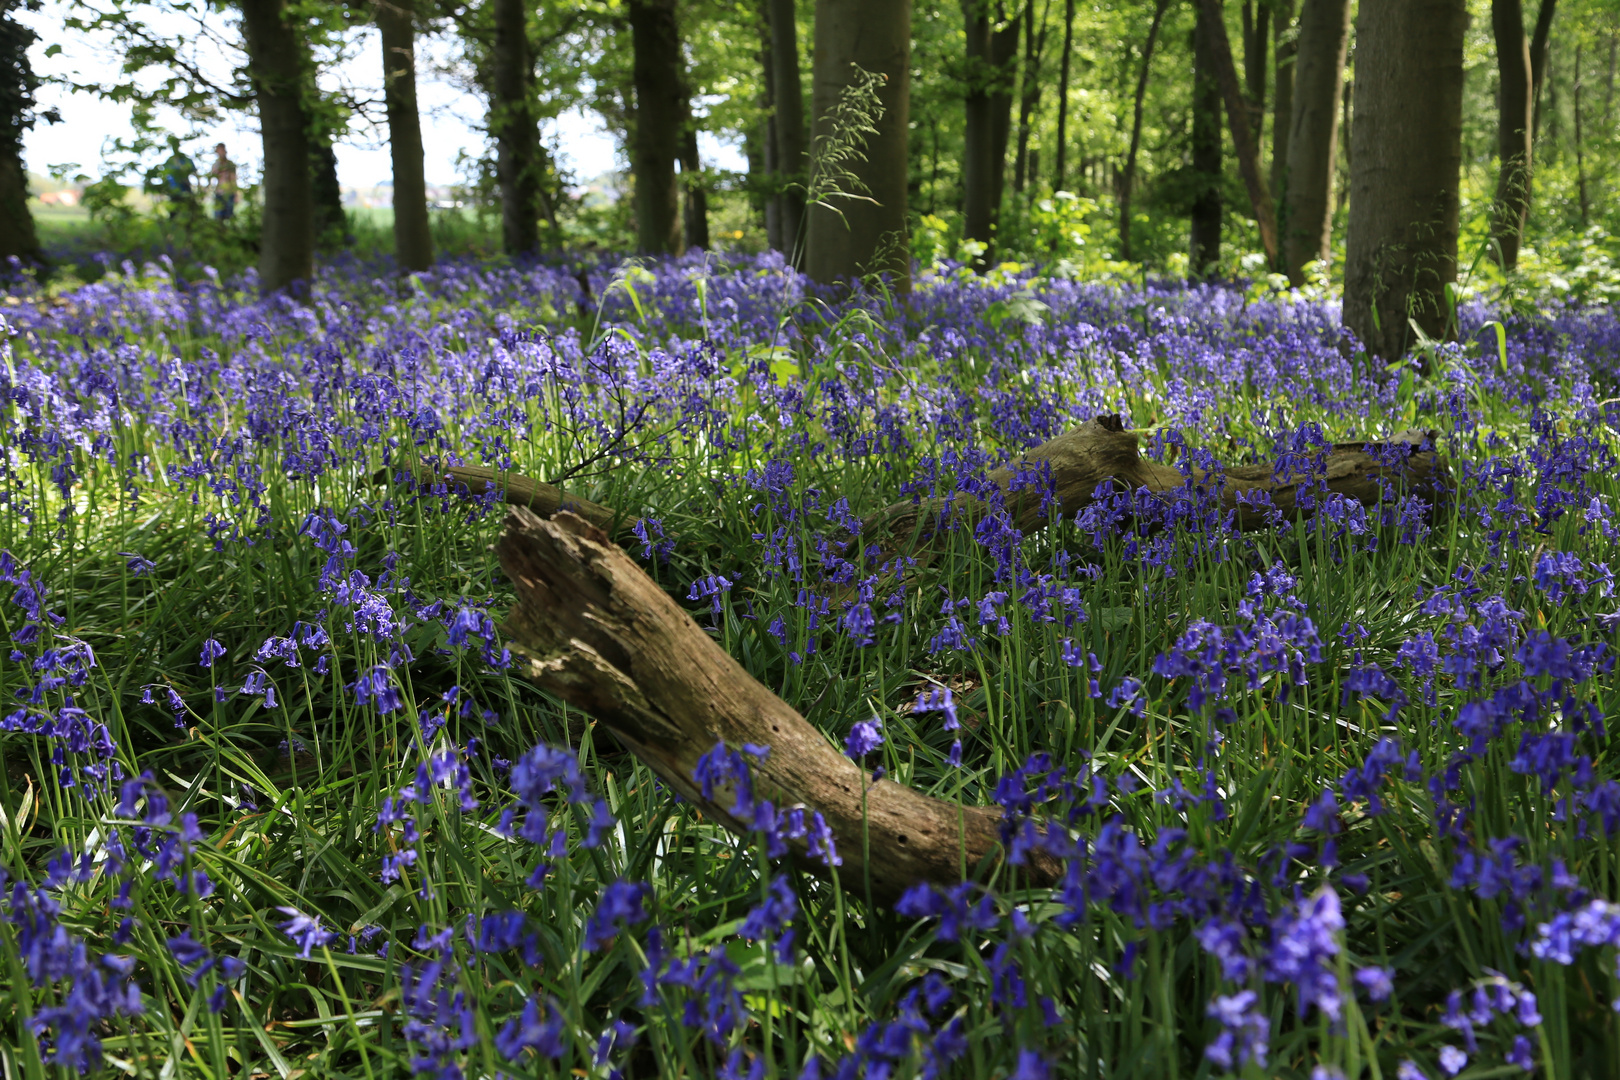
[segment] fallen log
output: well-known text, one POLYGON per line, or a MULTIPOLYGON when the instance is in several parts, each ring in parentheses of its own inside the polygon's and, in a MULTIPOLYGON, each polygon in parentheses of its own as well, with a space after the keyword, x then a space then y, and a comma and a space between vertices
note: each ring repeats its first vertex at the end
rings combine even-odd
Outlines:
POLYGON ((563 491, 554 485, 518 474, 473 466, 429 466, 418 461, 402 463, 419 485, 430 486, 439 483, 464 486, 471 495, 481 495, 493 489, 505 503, 528 509, 542 517, 549 518, 565 510, 578 516, 610 534, 619 535, 633 531, 639 519, 563 491))
POLYGON ((1250 532, 1315 509, 1301 504, 1301 495, 1335 493, 1372 507, 1390 491, 1422 497, 1432 508, 1443 502, 1450 478, 1444 460, 1435 453, 1431 433, 1409 430, 1382 441, 1365 440, 1332 444, 1324 455, 1297 455, 1281 463, 1193 471, 1190 478, 1174 467, 1144 459, 1139 452, 1143 434, 1125 428, 1119 415, 1100 416, 1031 450, 1007 466, 986 474, 997 491, 982 497, 962 492, 951 498, 896 503, 865 518, 857 543, 879 542, 891 557, 897 543, 932 536, 947 509, 971 522, 988 511, 994 498, 1012 514, 1013 526, 1027 533, 1046 526, 1055 516, 1070 517, 1094 501, 1100 484, 1111 492, 1145 491, 1167 498, 1185 497, 1198 489, 1215 492, 1240 529, 1250 532), (1044 496, 1046 476, 1050 476, 1052 500, 1044 496), (1047 509, 1055 501, 1056 515, 1047 509))
MULTIPOLYGON (((768 758, 754 768, 754 794, 782 809, 798 806, 821 813, 832 832, 843 864, 836 871, 809 857, 806 840, 789 842, 797 862, 823 875, 834 874, 857 895, 869 885, 874 901, 891 902, 917 882, 954 884, 995 864, 1000 856, 998 811, 934 799, 887 779, 876 779, 832 745, 822 732, 750 675, 596 526, 566 511, 548 521, 523 507, 512 508, 495 550, 519 597, 502 628, 515 657, 514 672, 594 717, 679 794, 731 830, 744 834, 752 824, 732 815, 733 797, 720 789, 708 800, 693 778, 699 759, 721 741, 734 748, 748 743, 769 746, 768 758)), ((1019 870, 1024 881, 1050 885, 1059 870, 1055 861, 1042 857, 1019 870)))

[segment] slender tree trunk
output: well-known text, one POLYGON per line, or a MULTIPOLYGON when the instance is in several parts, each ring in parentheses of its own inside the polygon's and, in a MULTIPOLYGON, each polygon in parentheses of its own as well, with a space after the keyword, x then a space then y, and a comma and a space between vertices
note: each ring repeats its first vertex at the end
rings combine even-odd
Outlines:
POLYGON ((23 137, 33 123, 33 111, 40 82, 31 65, 27 50, 40 39, 35 32, 12 17, 16 4, 0 2, 0 57, 4 58, 0 73, 0 277, 9 276, 11 258, 38 267, 45 266, 45 261, 34 221, 28 208, 27 172, 23 159, 23 137))
POLYGON ((1208 13, 1200 5, 1196 11, 1193 47, 1194 57, 1191 127, 1191 166, 1195 187, 1190 218, 1190 269, 1194 277, 1207 277, 1214 273, 1220 263, 1223 213, 1222 186, 1222 144, 1220 114, 1220 93, 1214 71, 1208 13))
POLYGON ((792 257, 792 247, 784 243, 782 222, 784 193, 781 189, 782 175, 778 154, 779 141, 775 108, 774 86, 775 85, 772 30, 767 3, 761 3, 759 23, 762 76, 759 96, 763 134, 757 149, 750 156, 750 172, 760 180, 759 191, 764 192, 763 205, 767 242, 771 249, 792 257), (759 158, 759 169, 755 168, 755 156, 759 158))
POLYGON ((991 154, 993 166, 991 170, 993 223, 998 223, 1006 182, 1008 149, 1011 139, 1014 80, 1023 13, 1021 12, 993 33, 991 43, 991 62, 998 75, 992 94, 991 154))
POLYGON ((315 224, 307 118, 302 102, 304 51, 293 23, 285 17, 284 0, 240 0, 248 73, 252 83, 260 119, 263 156, 263 224, 259 263, 260 289, 268 295, 312 280, 315 224))
POLYGON ((683 220, 685 247, 706 250, 710 248, 707 195, 703 182, 696 127, 688 106, 686 111, 688 116, 682 136, 681 171, 684 197, 683 220))
POLYGON ((676 19, 676 0, 629 0, 628 10, 633 42, 636 107, 632 145, 638 247, 645 253, 680 254, 682 238, 679 191, 675 168, 680 151, 683 107, 680 44, 676 19))
POLYGON ((490 126, 497 142, 497 180, 500 193, 503 251, 510 257, 534 255, 539 249, 539 196, 541 169, 537 124, 532 105, 532 61, 528 39, 524 0, 493 0, 494 41, 491 57, 492 64, 490 126))
POLYGON ((1297 35, 1293 32, 1294 0, 1276 0, 1273 16, 1275 79, 1272 134, 1272 156, 1270 187, 1278 207, 1280 235, 1285 231, 1286 215, 1287 162, 1289 152, 1298 43, 1297 35))
POLYGON ((892 288, 903 295, 910 293, 910 260, 907 223, 909 104, 909 73, 912 7, 910 0, 817 0, 813 75, 814 143, 811 185, 821 199, 808 209, 807 273, 816 281, 828 283, 877 271, 889 275, 892 288), (875 122, 876 133, 865 137, 862 159, 849 164, 863 190, 858 198, 827 196, 815 158, 837 133, 837 106, 858 75, 857 68, 883 78, 877 95, 882 114, 875 122))
POLYGON ((1456 334, 1444 289, 1457 278, 1464 36, 1468 20, 1466 0, 1361 0, 1357 25, 1356 103, 1351 141, 1353 150, 1343 318, 1372 354, 1390 361, 1402 356, 1415 339, 1408 320, 1437 340, 1456 334))
POLYGON ((20 139, 0 138, 0 278, 10 274, 9 260, 15 257, 26 265, 43 266, 45 261, 33 219, 27 205, 27 176, 20 150, 20 139))
POLYGON ((429 224, 424 167, 424 154, 417 100, 414 49, 415 26, 412 0, 377 0, 376 19, 382 42, 385 108, 388 122, 393 181, 393 224, 397 264, 402 271, 413 272, 428 270, 433 262, 432 238, 429 224))
POLYGON ((767 0, 770 34, 772 100, 776 148, 776 166, 787 189, 782 192, 779 209, 782 249, 797 266, 802 259, 802 233, 805 210, 804 187, 807 180, 808 153, 799 57, 795 0, 767 0))
POLYGON ((1027 186, 1036 183, 1036 168, 1031 158, 1030 143, 1033 117, 1038 113, 1041 93, 1041 70, 1050 4, 1050 0, 1046 0, 1039 23, 1038 34, 1034 12, 1033 0, 1026 0, 1025 45, 1020 101, 1017 148, 1015 158, 1014 191, 1021 195, 1027 186))
POLYGON ((965 34, 966 77, 964 146, 962 170, 964 238, 984 244, 986 248, 977 260, 980 266, 989 262, 993 245, 996 210, 994 176, 998 164, 995 154, 995 81, 1000 76, 992 57, 993 30, 991 0, 962 0, 965 34))
POLYGON ((1279 257, 1275 208, 1262 168, 1258 141, 1248 122, 1248 108, 1239 83, 1221 10, 1223 0, 1200 0, 1200 10, 1206 13, 1210 30, 1210 50, 1215 72, 1227 113, 1235 151, 1259 230, 1261 242, 1269 265, 1275 267, 1279 257))
POLYGON ((1574 55, 1575 72, 1573 88, 1574 132, 1577 172, 1578 197, 1582 229, 1587 228, 1590 208, 1588 187, 1585 167, 1583 141, 1583 106, 1582 45, 1578 41, 1574 55))
POLYGON ((1331 247, 1334 186, 1343 85, 1351 16, 1349 0, 1304 0, 1300 20, 1293 92, 1293 108, 1289 123, 1287 175, 1288 179, 1281 217, 1286 224, 1283 234, 1283 268, 1295 286, 1303 282, 1303 266, 1310 261, 1329 258, 1331 247))
POLYGON ((1267 53, 1270 42, 1270 26, 1271 10, 1267 0, 1261 0, 1257 12, 1253 0, 1244 0, 1241 12, 1243 36, 1245 97, 1248 111, 1249 128, 1257 146, 1263 145, 1263 131, 1267 93, 1268 59, 1267 53))
POLYGON ((1604 120, 1606 125, 1612 123, 1617 69, 1617 60, 1620 60, 1620 34, 1611 33, 1609 43, 1609 55, 1605 89, 1604 120))
POLYGON ((337 171, 337 165, 332 132, 318 119, 312 117, 309 140, 311 149, 309 165, 314 205, 317 247, 328 248, 340 246, 350 240, 337 171))
POLYGON ((1499 78, 1497 101, 1499 171, 1492 213, 1492 235, 1496 256, 1504 269, 1514 270, 1529 206, 1533 163, 1532 139, 1534 99, 1529 41, 1524 30, 1521 0, 1492 0, 1491 12, 1499 78))
POLYGON ((1141 63, 1135 90, 1133 122, 1126 163, 1120 182, 1119 215, 1119 233, 1122 259, 1128 262, 1133 260, 1131 240, 1131 206, 1134 178, 1144 116, 1145 97, 1156 40, 1170 0, 1156 0, 1154 13, 1144 42, 1141 63))
POLYGON ((1344 211, 1348 200, 1349 178, 1353 172, 1351 135, 1353 110, 1354 80, 1345 80, 1342 96, 1340 126, 1339 153, 1341 164, 1336 176, 1337 190, 1335 198, 1335 217, 1344 211))
POLYGON ((1538 10, 1536 23, 1529 44, 1529 61, 1531 77, 1532 123, 1532 144, 1539 129, 1539 107, 1541 91, 1545 81, 1547 46, 1551 27, 1556 10, 1557 0, 1543 0, 1538 10))
POLYGON ((1070 77, 1075 0, 1065 0, 1064 38, 1060 63, 1060 76, 1057 90, 1058 108, 1055 157, 1053 175, 1053 190, 1065 190, 1066 176, 1065 168, 1067 149, 1068 90, 1070 77))

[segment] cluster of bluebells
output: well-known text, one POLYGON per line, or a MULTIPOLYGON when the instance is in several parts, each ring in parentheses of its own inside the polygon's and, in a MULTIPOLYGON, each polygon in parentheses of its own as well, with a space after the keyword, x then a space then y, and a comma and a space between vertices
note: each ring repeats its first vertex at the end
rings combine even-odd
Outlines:
POLYGON ((140 988, 134 979, 135 956, 114 952, 95 954, 88 943, 61 924, 61 907, 48 888, 35 888, 22 881, 11 881, 8 873, 0 867, 0 903, 31 988, 52 993, 55 1003, 34 1011, 27 1024, 38 1041, 45 1062, 84 1072, 101 1067, 103 1057, 101 1036, 105 1026, 121 1017, 134 1017, 145 1011, 140 988))
MULTIPOLYGON (((1252 553, 1234 534, 1254 516, 1296 539, 1270 499, 1250 495, 1224 510, 1209 445, 1272 462, 1335 561, 1426 544, 1436 509, 1391 487, 1375 507, 1324 490, 1328 430, 1292 415, 1301 396, 1347 431, 1391 411, 1399 380, 1366 375, 1328 308, 1279 300, 1253 303, 1237 288, 1152 281, 1121 288, 1012 274, 1004 285, 932 278, 907 308, 873 309, 849 341, 827 331, 863 297, 822 295, 830 319, 787 318, 815 288, 771 256, 725 264, 667 261, 645 272, 635 304, 611 285, 616 266, 446 266, 415 279, 416 295, 377 320, 354 283, 329 273, 310 304, 249 304, 219 283, 112 281, 84 289, 71 305, 19 304, 13 314, 28 334, 0 374, 0 506, 43 536, 54 506, 66 522, 78 483, 99 470, 137 506, 155 490, 193 505, 218 550, 291 540, 309 559, 320 610, 260 643, 202 644, 217 705, 234 694, 280 710, 287 671, 307 668, 370 713, 396 719, 411 706, 412 642, 478 669, 417 714, 424 757, 376 816, 383 884, 409 880, 431 902, 425 810, 476 814, 474 745, 453 746, 452 721, 479 713, 470 677, 510 666, 485 599, 425 600, 390 550, 373 566, 367 543, 413 508, 483 520, 499 498, 396 471, 386 492, 329 506, 400 447, 429 464, 538 469, 544 441, 650 472, 690 459, 721 501, 745 509, 753 542, 689 583, 688 598, 719 619, 732 609, 795 668, 828 651, 833 665, 909 640, 938 674, 1030 658, 1082 679, 1081 694, 1138 717, 1174 692, 1208 718, 1189 791, 1178 777, 1139 801, 1136 772, 1037 756, 992 784, 1013 876, 1057 865, 1052 905, 1023 905, 973 884, 911 890, 899 905, 943 943, 979 949, 992 1014, 1036 1013, 1057 1048, 1076 1019, 1028 977, 1021 958, 1104 912, 1124 933, 1114 974, 1133 979, 1150 936, 1186 932, 1221 971, 1206 1056, 1219 1069, 1268 1068, 1276 994, 1290 998, 1296 1018, 1338 1023, 1352 988, 1374 1003, 1394 999, 1396 972, 1368 963, 1340 985, 1348 898, 1370 883, 1339 865, 1338 844, 1396 804, 1427 816, 1448 887, 1478 899, 1512 947, 1560 966, 1620 943, 1620 915, 1530 828, 1584 842, 1620 830, 1620 783, 1606 778, 1601 686, 1612 677, 1613 575, 1601 553, 1569 549, 1620 536, 1612 496, 1597 488, 1620 464, 1600 427, 1616 415, 1593 391, 1620 369, 1620 325, 1612 314, 1566 312, 1515 330, 1500 365, 1447 349, 1448 373, 1423 400, 1473 452, 1455 462, 1460 518, 1483 537, 1490 561, 1420 587, 1399 643, 1347 625, 1343 699, 1376 699, 1385 726, 1435 715, 1428 738, 1375 733, 1364 756, 1302 808, 1302 838, 1244 857, 1198 839, 1228 819, 1215 752, 1243 697, 1291 707, 1333 659, 1289 569, 1258 562, 1231 611, 1192 613, 1147 671, 1121 671, 1088 602, 1137 589, 1147 605, 1166 581, 1252 553), (996 483, 995 468, 1086 417, 1122 410, 1149 380, 1162 390, 1146 452, 1196 482, 1171 495, 1107 486, 1062 526, 1073 544, 1031 542, 1033 520, 1060 518, 1051 470, 1016 464, 996 483), (888 554, 826 478, 894 476, 900 498, 928 508, 918 526, 976 565, 971 584, 922 595, 922 560, 888 554), (606 322, 636 322, 635 335, 529 332, 518 325, 602 295, 606 322), (1493 759, 1524 781, 1529 812, 1503 825, 1473 805, 1493 759), (1529 439, 1512 445, 1472 414, 1474 388, 1527 403, 1529 439), (1238 382, 1280 405, 1257 410, 1252 440, 1222 418, 1224 388, 1238 382), (192 360, 134 346, 200 325, 215 336, 192 360), (782 380, 753 346, 783 338, 816 377, 782 380), (1023 289, 1052 313, 1039 327, 988 314, 1023 289), (913 361, 972 372, 970 378, 917 379, 913 361), (275 499, 281 477, 322 498, 275 499)), ((1 551, 9 661, 0 739, 46 739, 56 787, 114 810, 94 850, 59 851, 45 864, 44 889, 13 885, 5 913, 34 989, 57 996, 31 1020, 50 1061, 83 1070, 98 1063, 100 1031, 142 1010, 129 956, 98 955, 62 926, 56 890, 106 876, 128 941, 133 891, 154 880, 199 903, 214 893, 202 822, 171 807, 151 773, 129 778, 89 693, 96 658, 51 609, 38 575, 1 551)), ((605 883, 582 927, 582 956, 644 954, 641 1009, 667 1004, 734 1077, 761 1074, 733 941, 695 945, 644 881, 605 883)), ((516 911, 471 914, 382 943, 398 972, 414 1071, 456 1080, 479 1039, 477 993, 499 959, 539 969, 538 929, 516 911)), ((933 974, 908 986, 889 1011, 805 1065, 806 1076, 944 1075, 969 1049, 967 1010, 933 974)), ((570 753, 542 745, 497 768, 513 791, 496 832, 531 847, 524 883, 540 891, 569 849, 567 819, 590 850, 619 826, 570 753)), ((692 782, 774 859, 796 852, 838 866, 833 833, 818 813, 756 795, 767 749, 720 745, 700 759, 692 782)), ((576 1031, 559 1003, 525 986, 490 1034, 514 1074, 537 1058, 611 1070, 640 1037, 628 1019, 576 1031)), ((1482 1059, 1475 1031, 1492 1022, 1539 1024, 1533 992, 1488 979, 1446 1004, 1442 1073, 1482 1059)), ((794 965, 804 912, 787 879, 764 873, 763 892, 735 933, 794 965)), ((241 961, 185 930, 159 936, 189 984, 217 1011, 246 974, 241 961)), ((911 710, 941 717, 952 766, 972 775, 952 690, 936 685, 911 710)), ((286 907, 277 923, 306 960, 340 939, 319 914, 286 907)), ((154 675, 139 700, 185 726, 187 687, 154 675)), ((892 737, 876 719, 855 723, 843 745, 864 768, 892 737)), ((668 563, 677 544, 655 517, 634 523, 643 558, 668 563)), ((152 587, 160 568, 137 550, 117 554, 130 582, 152 587)), ((1033 1045, 1016 1052, 1016 1080, 1044 1077, 1047 1052, 1033 1045)), ((1532 1033, 1515 1030, 1507 1062, 1530 1068, 1532 1033)), ((1393 466, 1414 447, 1394 442, 1370 450, 1393 466)), ((1471 304, 1459 314, 1467 337, 1490 316, 1471 304)))

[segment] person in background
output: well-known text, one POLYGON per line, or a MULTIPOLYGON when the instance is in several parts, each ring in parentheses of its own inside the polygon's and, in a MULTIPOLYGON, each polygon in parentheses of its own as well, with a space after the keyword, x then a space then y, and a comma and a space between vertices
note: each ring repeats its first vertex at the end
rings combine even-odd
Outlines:
POLYGON ((167 140, 171 153, 161 167, 162 191, 169 198, 171 218, 193 207, 193 180, 196 170, 193 162, 189 156, 182 152, 178 136, 170 135, 167 140))
POLYGON ((227 157, 227 149, 225 143, 220 143, 215 146, 216 159, 210 171, 210 175, 214 185, 215 219, 223 222, 233 218, 237 192, 237 166, 227 157))

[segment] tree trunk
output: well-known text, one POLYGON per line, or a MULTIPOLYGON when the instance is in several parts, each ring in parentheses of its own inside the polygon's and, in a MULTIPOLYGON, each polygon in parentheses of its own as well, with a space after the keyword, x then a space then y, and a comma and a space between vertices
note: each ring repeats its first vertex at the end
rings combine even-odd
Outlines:
POLYGON ((1287 223, 1283 238, 1283 268, 1294 286, 1302 283, 1305 263, 1330 258, 1333 214, 1333 193, 1341 111, 1341 98, 1350 24, 1350 0, 1304 0, 1301 11, 1288 142, 1287 183, 1282 219, 1287 223))
POLYGON ((1373 355, 1392 361, 1402 356, 1414 339, 1409 319, 1432 338, 1448 338, 1456 332, 1444 288, 1457 280, 1464 36, 1468 19, 1466 0, 1361 0, 1357 29, 1358 51, 1352 145, 1350 209, 1343 319, 1373 355))
POLYGON ((1557 0, 1542 0, 1529 45, 1529 60, 1531 75, 1532 121, 1532 143, 1539 128, 1539 107, 1541 91, 1545 81, 1546 63, 1546 52, 1551 26, 1556 10, 1557 0))
MULTIPOLYGON (((707 799, 693 776, 699 759, 721 742, 734 749, 750 743, 769 750, 753 771, 755 798, 821 815, 832 834, 843 868, 810 858, 805 839, 789 841, 799 863, 890 903, 915 883, 951 884, 1000 854, 998 812, 925 796, 890 780, 877 780, 838 750, 820 730, 756 681, 598 528, 579 516, 513 507, 495 552, 518 597, 502 628, 516 657, 515 673, 591 715, 703 815, 745 835, 752 825, 750 814, 737 812, 734 790, 707 799)), ((1300 493, 1331 491, 1375 506, 1392 493, 1413 492, 1435 506, 1445 498, 1447 474, 1424 432, 1406 432, 1388 443, 1335 445, 1308 476, 1279 477, 1271 464, 1193 476, 1140 458, 1138 433, 1126 432, 1117 416, 1098 418, 1026 455, 1021 464, 1051 466, 1063 516, 1088 503, 1098 489, 1152 492, 1146 498, 1185 499, 1197 488, 1215 492, 1244 528, 1260 528, 1295 517, 1300 493)), ((870 518, 868 532, 892 536, 896 527, 918 539, 937 521, 939 505, 919 509, 908 501, 870 518)), ((1019 526, 1036 529, 1048 520, 1040 496, 1013 492, 1014 467, 990 475, 1019 526)), ((1050 884, 1058 867, 1051 858, 1036 853, 1023 871, 1029 884, 1050 884)), ((973 498, 958 501, 959 512, 973 516, 985 506, 973 498)))
POLYGON ((779 202, 781 249, 796 266, 802 259, 802 234, 805 209, 804 186, 807 180, 808 158, 797 36, 796 0, 766 0, 769 25, 770 79, 775 138, 775 168, 784 187, 779 202))
POLYGON ((1208 14, 1200 5, 1196 11, 1193 47, 1194 57, 1190 156, 1195 188, 1190 217, 1190 270, 1194 277, 1209 277, 1220 264, 1223 214, 1222 185, 1222 142, 1220 116, 1220 92, 1214 70, 1208 14))
POLYGON ((1515 269, 1525 221, 1529 208, 1533 162, 1532 140, 1534 99, 1529 41, 1525 33, 1521 0, 1492 0, 1491 13, 1499 79, 1497 100, 1499 172, 1492 210, 1492 240, 1500 266, 1507 270, 1515 269))
POLYGON ((1588 226, 1590 206, 1583 145, 1583 108, 1582 43, 1578 42, 1574 54, 1573 108, 1574 112, 1574 135, 1577 171, 1577 189, 1581 223, 1583 230, 1588 226))
MULTIPOLYGON (((566 513, 550 521, 514 507, 495 549, 518 598, 503 625, 519 675, 594 717, 668 785, 712 820, 746 836, 753 823, 750 811, 738 811, 735 790, 717 790, 707 799, 693 776, 700 758, 722 743, 735 749, 750 744, 768 747, 768 756, 752 768, 754 798, 820 815, 830 829, 841 867, 809 856, 806 839, 789 840, 791 854, 802 866, 841 881, 845 890, 891 904, 915 883, 956 884, 1000 854, 999 811, 926 796, 889 779, 876 779, 833 745, 826 735, 748 674, 627 555, 587 522, 566 513)), ((1037 852, 1019 872, 1027 883, 1052 885, 1059 869, 1053 858, 1037 852)))
POLYGON ((1268 266, 1275 267, 1279 257, 1275 208, 1262 169, 1258 141, 1249 124, 1249 110, 1239 83, 1222 14, 1222 0, 1198 0, 1208 19, 1210 52, 1221 95, 1225 102, 1234 148, 1257 223, 1268 266))
POLYGON ((992 97, 992 188, 993 226, 998 223, 1005 189, 1008 150, 1011 139, 1014 80, 1023 12, 993 33, 991 43, 991 62, 999 74, 992 97))
POLYGON ((1067 149, 1068 90, 1070 77, 1075 0, 1065 0, 1064 38, 1060 63, 1060 73, 1058 89, 1058 110, 1056 139, 1057 143, 1054 157, 1053 190, 1065 190, 1066 175, 1065 168, 1067 149))
POLYGON ((676 16, 676 0, 629 0, 628 9, 634 51, 633 74, 636 102, 632 149, 638 246, 644 254, 680 254, 682 238, 679 189, 675 168, 680 152, 683 107, 682 62, 676 16))
POLYGON ((382 42, 385 109, 388 123, 393 182, 393 227, 398 268, 405 272, 425 271, 432 266, 433 258, 424 169, 424 153, 417 101, 414 48, 415 27, 412 0, 377 0, 376 19, 382 42))
POLYGON ((1354 80, 1345 80, 1342 93, 1340 127, 1339 154, 1342 165, 1336 172, 1335 182, 1337 186, 1334 212, 1336 216, 1344 211, 1348 198, 1349 178, 1353 170, 1351 136, 1353 110, 1354 80))
POLYGON ((1127 157, 1119 188, 1119 233, 1122 259, 1127 262, 1133 260, 1131 240, 1131 205, 1135 171, 1144 116, 1145 97, 1156 40, 1170 0, 1157 0, 1154 12, 1143 47, 1142 59, 1135 90, 1133 122, 1127 157))
POLYGON ((683 221, 685 248, 710 250, 707 192, 704 186, 695 119, 690 115, 689 103, 686 109, 687 121, 683 126, 681 162, 682 184, 684 198, 683 221))
POLYGON ((503 251, 510 257, 532 256, 539 250, 539 191, 542 177, 537 123, 532 104, 532 62, 527 33, 525 0, 493 0, 494 41, 492 51, 490 127, 497 143, 497 181, 500 193, 503 251))
POLYGON ((1262 0, 1256 13, 1253 0, 1244 0, 1241 11, 1244 54, 1244 82, 1249 128, 1257 146, 1263 145, 1263 128, 1267 91, 1268 59, 1267 52, 1270 41, 1270 24, 1271 10, 1267 0, 1262 0))
POLYGON ((1294 0, 1276 0, 1273 16, 1275 78, 1272 136, 1272 160, 1270 187, 1279 212, 1279 235, 1285 231, 1286 210, 1287 169, 1292 119, 1294 84, 1298 46, 1297 34, 1291 33, 1294 16, 1294 0))
POLYGON ((311 148, 309 165, 315 214, 317 246, 326 249, 341 247, 351 239, 343 205, 332 132, 318 115, 311 114, 309 142, 311 148))
POLYGON ((759 181, 753 190, 762 193, 764 218, 768 247, 792 258, 792 247, 784 243, 782 220, 785 194, 782 190, 782 170, 779 164, 779 141, 775 111, 773 41, 767 6, 762 3, 759 17, 761 78, 758 98, 762 117, 760 124, 761 133, 749 149, 750 177, 759 181))
POLYGON ((927 541, 939 531, 944 515, 969 528, 996 505, 1008 511, 1013 526, 1027 535, 1057 520, 1071 519, 1103 493, 1141 492, 1143 497, 1156 500, 1187 499, 1196 490, 1216 498, 1241 531, 1266 529, 1300 514, 1309 517, 1327 494, 1336 494, 1372 507, 1398 495, 1415 494, 1432 510, 1443 504, 1451 487, 1448 468, 1433 450, 1434 432, 1405 430, 1386 442, 1356 441, 1333 444, 1320 460, 1279 469, 1272 463, 1195 472, 1190 479, 1177 468, 1141 457, 1142 433, 1126 430, 1118 416, 1099 416, 1027 452, 1017 461, 986 474, 992 486, 984 496, 958 493, 948 500, 904 501, 868 516, 847 555, 875 542, 883 549, 880 562, 903 554, 924 562, 938 549, 927 541), (1034 473, 1051 475, 1051 498, 1020 480, 1034 473))
POLYGON ((819 198, 808 210, 807 272, 816 282, 829 283, 873 272, 889 274, 893 288, 902 295, 910 293, 910 259, 907 228, 907 161, 911 0, 817 0, 813 73, 814 145, 811 186, 819 198), (882 78, 876 100, 882 114, 874 120, 875 134, 861 136, 840 129, 837 106, 858 77, 857 68, 882 78), (865 142, 859 158, 846 163, 855 183, 865 190, 840 194, 825 189, 836 179, 826 166, 825 151, 835 142, 865 142))
POLYGON ((976 262, 981 266, 992 263, 1010 121, 1012 59, 1016 57, 1018 20, 998 28, 999 2, 992 8, 992 0, 964 0, 962 5, 966 31, 967 91, 965 97, 965 122, 963 170, 964 238, 986 245, 976 262))
POLYGON ((1609 40, 1609 48, 1608 65, 1605 86, 1604 121, 1606 125, 1612 123, 1617 69, 1617 61, 1620 61, 1620 33, 1611 32, 1609 40))
POLYGON ((294 25, 284 17, 284 0, 240 0, 248 72, 259 112, 263 155, 263 224, 258 267, 261 291, 269 295, 312 280, 315 238, 315 215, 310 166, 311 153, 305 111, 302 101, 304 51, 294 25))
POLYGON ((1050 0, 1045 1, 1038 29, 1034 17, 1034 0, 1026 0, 1025 49, 1022 71, 1017 145, 1014 173, 1014 190, 1021 195, 1027 186, 1035 183, 1037 170, 1031 160, 1030 142, 1033 117, 1038 113, 1041 91, 1041 65, 1046 37, 1047 19, 1050 8, 1050 0))
POLYGON ((26 265, 43 266, 45 261, 33 219, 27 204, 27 176, 20 150, 20 140, 0 136, 0 277, 10 276, 9 259, 16 258, 26 265))
MULTIPOLYGON (((574 514, 611 535, 622 537, 632 535, 640 519, 567 493, 553 484, 520 475, 477 466, 434 466, 404 458, 399 464, 402 479, 409 479, 419 486, 419 494, 482 496, 491 492, 510 505, 523 507, 543 517, 549 517, 564 511, 574 514)), ((382 470, 373 477, 373 482, 380 484, 389 480, 389 470, 382 470)))

